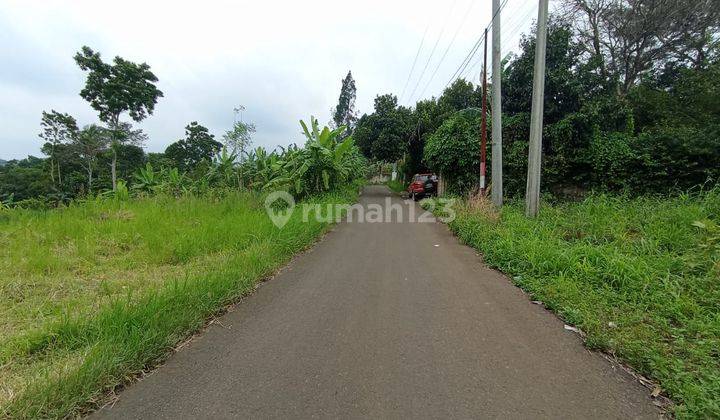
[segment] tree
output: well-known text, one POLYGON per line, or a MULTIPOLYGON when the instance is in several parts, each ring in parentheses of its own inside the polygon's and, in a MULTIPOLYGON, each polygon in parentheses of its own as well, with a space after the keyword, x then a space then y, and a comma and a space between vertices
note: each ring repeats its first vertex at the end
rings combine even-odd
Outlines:
POLYGON ((355 82, 350 71, 342 81, 342 85, 338 103, 333 112, 333 122, 335 127, 345 126, 346 129, 342 136, 344 137, 351 135, 353 130, 354 130, 357 119, 355 108, 356 92, 355 82))
POLYGON ((466 192, 474 187, 477 183, 479 174, 480 154, 480 144, 478 140, 480 129, 480 119, 481 111, 476 108, 470 108, 454 114, 442 123, 439 129, 428 138, 424 151, 424 157, 426 162, 431 169, 440 173, 447 178, 450 191, 458 193, 466 192))
POLYGON ((438 105, 446 112, 453 113, 468 108, 481 106, 482 90, 480 86, 474 87, 472 83, 463 79, 458 79, 444 90, 442 95, 438 100, 438 105))
POLYGON ((406 150, 412 127, 412 112, 407 108, 397 105, 397 96, 390 94, 385 95, 378 95, 375 99, 375 113, 368 115, 363 115, 358 122, 354 135, 360 149, 366 157, 389 162, 395 161, 401 157, 406 150))
POLYGON ((232 129, 226 132, 223 136, 225 142, 225 146, 233 153, 239 154, 241 161, 244 151, 252 144, 252 135, 256 132, 256 128, 254 124, 240 121, 241 122, 235 122, 232 129))
POLYGON ((594 64, 599 74, 606 80, 617 83, 617 91, 623 96, 646 75, 668 64, 701 68, 717 55, 717 32, 720 27, 720 6, 716 0, 681 1, 675 0, 564 0, 565 15, 568 22, 573 22, 576 36, 586 55, 594 64))
POLYGON ((44 197, 52 194, 53 186, 46 169, 45 159, 32 156, 28 156, 26 159, 9 161, 0 167, 0 202, 16 202, 37 197, 44 197))
POLYGON ((59 145, 68 143, 77 135, 78 129, 76 120, 68 114, 63 114, 53 110, 49 113, 43 111, 42 115, 41 124, 42 131, 38 136, 47 142, 43 146, 43 152, 50 157, 50 175, 53 184, 56 184, 55 176, 57 173, 57 184, 62 184, 62 178, 60 166, 56 154, 56 150, 59 145))
POLYGON ((99 112, 99 118, 109 126, 111 137, 110 149, 113 157, 111 167, 113 191, 116 187, 116 171, 118 146, 132 138, 126 134, 127 130, 121 126, 120 118, 123 113, 127 112, 131 119, 138 123, 153 113, 157 100, 164 95, 154 84, 159 80, 150 70, 150 66, 145 63, 137 64, 117 56, 113 59, 113 64, 103 62, 99 53, 95 52, 87 46, 83 46, 81 51, 76 54, 74 58, 79 67, 88 73, 85 86, 80 93, 81 97, 88 101, 95 110, 99 112))
POLYGON ((83 128, 73 140, 72 146, 75 152, 80 158, 81 165, 87 173, 87 192, 91 194, 93 186, 93 175, 99 155, 107 150, 111 142, 110 134, 106 128, 93 124, 83 128))
POLYGON ((178 141, 168 146, 165 152, 165 157, 173 161, 180 170, 186 172, 190 171, 203 161, 211 161, 214 156, 219 153, 223 146, 220 142, 214 140, 214 135, 210 134, 207 128, 195 122, 193 122, 185 127, 185 138, 178 141))

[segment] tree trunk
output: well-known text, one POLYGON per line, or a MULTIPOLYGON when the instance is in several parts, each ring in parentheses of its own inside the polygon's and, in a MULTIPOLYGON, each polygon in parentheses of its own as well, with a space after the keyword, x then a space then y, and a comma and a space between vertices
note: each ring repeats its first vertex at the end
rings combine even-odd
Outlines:
POLYGON ((111 148, 113 155, 111 165, 112 191, 116 191, 116 176, 117 154, 117 147, 119 144, 118 134, 119 126, 119 114, 115 114, 112 118, 110 126, 111 130, 111 148))
POLYGON ((88 176, 88 194, 91 194, 92 190, 92 166, 91 162, 88 162, 88 170, 87 168, 88 176))
POLYGON ((55 175, 54 162, 54 158, 51 154, 50 160, 50 164, 51 168, 50 169, 51 181, 53 185, 54 187, 55 185, 55 178, 54 173, 55 175))
POLYGON ((113 145, 112 149, 113 155, 111 165, 111 169, 112 187, 113 191, 116 191, 116 174, 117 156, 117 152, 114 145, 113 145))

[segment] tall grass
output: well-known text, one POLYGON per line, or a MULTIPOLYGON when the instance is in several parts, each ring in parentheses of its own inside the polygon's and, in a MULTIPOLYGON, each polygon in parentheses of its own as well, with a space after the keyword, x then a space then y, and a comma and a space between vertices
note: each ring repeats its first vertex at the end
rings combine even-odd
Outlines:
POLYGON ((524 217, 522 203, 510 204, 503 209, 500 218, 466 206, 459 209, 457 219, 449 226, 464 241, 482 252, 487 263, 511 275, 516 283, 565 319, 584 330, 588 347, 608 352, 626 361, 642 373, 658 380, 664 391, 677 403, 674 414, 684 418, 720 418, 720 230, 716 227, 720 216, 720 189, 698 195, 673 198, 626 198, 597 195, 580 202, 544 206, 538 219, 532 220, 524 217))
MULTIPOLYGON (((152 198, 123 202, 108 200, 90 201, 51 211, 10 210, 0 214, 0 386, 0 417, 62 417, 81 413, 101 403, 107 391, 129 380, 167 355, 177 343, 199 329, 209 317, 251 290, 259 280, 270 275, 294 254, 311 244, 326 228, 326 224, 314 221, 303 223, 301 212, 296 212, 282 229, 277 229, 266 215, 260 196, 252 193, 231 192, 214 197, 152 198)), ((346 203, 354 200, 357 188, 312 199, 325 203, 346 203)))
POLYGON ((401 192, 405 191, 406 187, 405 183, 401 180, 399 179, 395 179, 397 180, 390 180, 386 182, 386 185, 393 191, 397 193, 401 193, 401 192))

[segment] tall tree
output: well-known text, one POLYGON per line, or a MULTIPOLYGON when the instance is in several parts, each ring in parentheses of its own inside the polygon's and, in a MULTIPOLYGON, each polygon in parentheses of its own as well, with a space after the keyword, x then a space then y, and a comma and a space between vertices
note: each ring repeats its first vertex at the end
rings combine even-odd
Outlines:
POLYGON ((127 112, 131 119, 138 123, 153 113, 157 100, 164 95, 154 84, 159 80, 150 70, 150 66, 145 63, 137 64, 116 56, 112 64, 103 62, 99 53, 84 45, 81 51, 76 54, 74 58, 79 67, 84 71, 88 72, 86 83, 80 94, 99 114, 100 120, 107 124, 111 135, 111 150, 113 158, 111 164, 113 191, 116 187, 116 172, 118 147, 132 138, 127 132, 126 127, 121 126, 120 118, 122 114, 127 112))
POLYGON ((43 146, 43 152, 50 157, 50 172, 52 183, 56 185, 62 183, 62 178, 60 166, 56 154, 56 150, 59 145, 68 143, 77 135, 78 129, 75 118, 66 113, 62 113, 52 110, 50 113, 43 111, 42 115, 41 124, 42 131, 38 136, 47 142, 43 146), (57 174, 57 183, 55 176, 57 174))
POLYGON ((350 71, 342 81, 342 85, 338 103, 333 112, 333 122, 335 127, 346 126, 346 129, 342 137, 346 137, 351 135, 357 121, 357 115, 355 110, 356 92, 355 82, 350 71))
POLYGON ((720 2, 716 0, 563 0, 567 21, 572 22, 579 42, 602 76, 609 81, 616 81, 618 93, 624 95, 646 75, 668 65, 701 68, 718 54, 718 31, 720 27, 720 2))
POLYGON ((165 152, 165 157, 173 161, 179 169, 186 172, 193 170, 201 161, 211 161, 214 156, 222 149, 223 145, 214 139, 214 135, 210 134, 207 128, 195 122, 193 122, 185 127, 186 137, 168 146, 165 152))
POLYGON ((73 140, 72 146, 75 152, 80 158, 80 164, 86 172, 87 178, 87 192, 91 194, 93 187, 93 175, 99 155, 107 150, 111 142, 111 136, 106 128, 93 124, 83 128, 73 140))

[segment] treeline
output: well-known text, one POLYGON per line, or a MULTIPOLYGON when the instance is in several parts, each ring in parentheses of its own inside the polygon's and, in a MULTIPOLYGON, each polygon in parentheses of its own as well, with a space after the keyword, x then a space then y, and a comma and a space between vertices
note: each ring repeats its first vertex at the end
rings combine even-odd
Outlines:
MULTIPOLYGON (((719 58, 720 9, 714 1, 641 1, 563 0, 563 13, 552 16, 548 31, 543 142, 543 188, 547 191, 568 194, 594 189, 640 193, 666 192, 674 188, 685 189, 719 180, 720 174, 720 65, 719 58)), ((399 106, 395 95, 381 95, 376 98, 374 112, 360 117, 355 132, 355 139, 366 157, 387 161, 400 160, 404 175, 430 170, 443 173, 455 192, 466 192, 478 183, 481 88, 460 78, 450 85, 440 97, 417 102, 414 107, 399 106)), ((535 38, 529 35, 522 38, 519 52, 504 63, 502 92, 503 112, 503 165, 506 194, 524 194, 526 176, 535 38)))
POLYGON ((345 135, 345 126, 332 129, 321 127, 315 118, 311 118, 311 127, 300 121, 307 141, 302 147, 294 145, 269 152, 260 147, 247 151, 216 141, 206 128, 194 122, 186 126, 186 137, 168 146, 165 153, 146 153, 137 145, 120 145, 116 151, 116 188, 112 188, 111 170, 113 157, 109 150, 109 134, 101 126, 93 125, 71 134, 71 143, 57 145, 52 160, 33 157, 18 161, 11 161, 0 168, 0 188, 4 199, 0 207, 48 208, 75 198, 103 195, 124 199, 133 194, 145 195, 158 193, 179 196, 185 194, 203 194, 211 190, 227 188, 265 190, 280 189, 288 191, 298 198, 331 190, 365 176, 367 162, 351 137, 345 135), (103 144, 91 160, 82 161, 90 156, 89 152, 75 150, 77 139, 87 140, 92 137, 94 145, 103 144))
POLYGON ((48 158, 31 157, 2 163, 0 167, 0 207, 48 208, 77 198, 103 195, 126 198, 133 194, 201 194, 215 188, 285 189, 297 198, 330 190, 364 175, 367 163, 347 131, 344 123, 352 121, 354 97, 354 82, 348 73, 346 90, 352 88, 352 96, 341 101, 335 113, 335 129, 323 127, 312 117, 310 127, 300 121, 307 141, 302 147, 294 145, 269 152, 262 148, 249 150, 255 128, 253 124, 238 122, 218 141, 208 129, 195 121, 185 126, 185 136, 167 147, 164 153, 145 153, 142 147, 148 135, 120 117, 127 116, 131 121, 138 122, 151 115, 157 100, 164 95, 155 86, 157 79, 147 64, 136 64, 117 57, 112 64, 103 62, 99 54, 85 46, 75 57, 80 68, 88 72, 86 85, 80 93, 98 112, 100 122, 79 128, 74 116, 53 110, 42 114, 40 138, 44 141, 42 151, 48 158))

